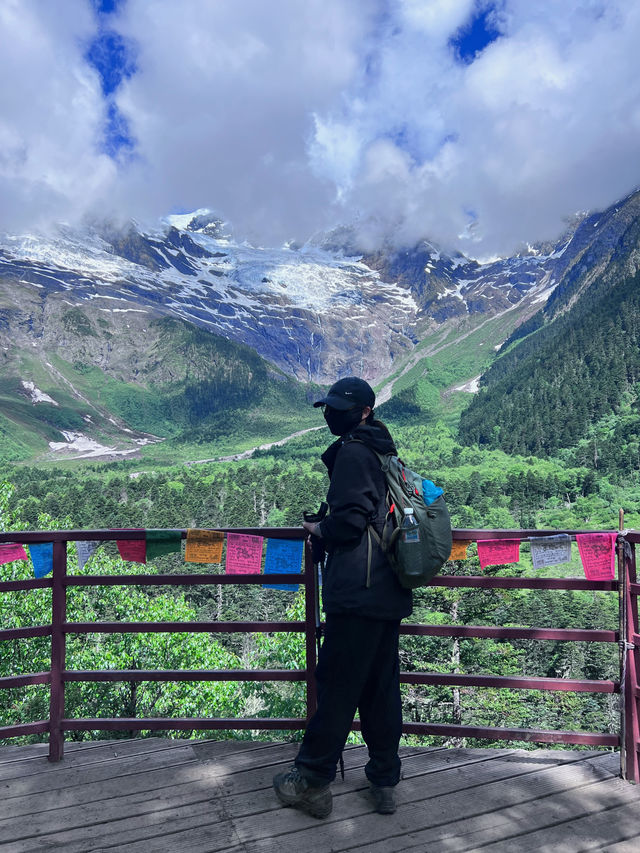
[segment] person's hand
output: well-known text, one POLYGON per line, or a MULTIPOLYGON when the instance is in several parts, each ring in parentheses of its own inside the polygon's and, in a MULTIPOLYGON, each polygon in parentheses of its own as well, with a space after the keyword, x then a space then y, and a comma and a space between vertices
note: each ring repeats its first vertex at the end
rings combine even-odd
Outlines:
POLYGON ((317 522, 313 522, 303 521, 302 525, 312 536, 321 537, 320 528, 320 524, 317 522))

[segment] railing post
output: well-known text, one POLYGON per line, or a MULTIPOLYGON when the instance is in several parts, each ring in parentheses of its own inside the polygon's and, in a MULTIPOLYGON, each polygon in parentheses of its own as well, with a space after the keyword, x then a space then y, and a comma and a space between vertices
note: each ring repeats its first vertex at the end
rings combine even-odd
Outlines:
POLYGON ((637 584, 636 557, 635 542, 631 547, 631 554, 628 560, 625 554, 624 561, 626 568, 624 575, 625 616, 624 623, 625 632, 623 637, 624 647, 624 661, 622 681, 622 690, 623 732, 624 744, 621 750, 624 755, 623 777, 628 781, 636 783, 640 782, 640 772, 638 760, 638 749, 640 745, 640 728, 638 714, 638 695, 640 664, 640 651, 635 644, 635 640, 640 632, 638 621, 638 606, 637 595, 631 593, 631 584, 637 584))
POLYGON ((49 723, 49 761, 60 761, 64 756, 64 734, 60 723, 64 716, 65 694, 63 675, 65 664, 66 638, 62 627, 66 619, 66 593, 67 541, 54 541, 53 546, 52 613, 50 706, 49 723))
POLYGON ((315 677, 316 659, 316 619, 319 590, 317 586, 317 571, 313 561, 311 545, 307 538, 305 542, 305 629, 306 651, 306 690, 307 722, 315 712, 317 704, 317 693, 315 677))
POLYGON ((622 778, 626 778, 626 739, 627 711, 625 701, 624 690, 626 675, 627 595, 628 582, 627 577, 627 565, 625 555, 625 542, 622 536, 623 522, 621 509, 619 529, 620 533, 617 538, 616 543, 617 572, 618 584, 618 624, 619 646, 619 680, 621 687, 619 706, 620 734, 620 774, 622 778))

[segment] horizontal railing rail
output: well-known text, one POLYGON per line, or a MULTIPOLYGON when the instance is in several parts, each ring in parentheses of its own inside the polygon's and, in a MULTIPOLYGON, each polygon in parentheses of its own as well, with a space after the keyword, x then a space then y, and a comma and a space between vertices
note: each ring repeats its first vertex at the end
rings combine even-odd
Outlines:
MULTIPOLYGON (((87 540, 108 541, 140 538, 142 530, 101 530, 35 531, 0 532, 0 542, 28 543, 54 542, 53 575, 38 579, 0 582, 0 593, 52 589, 52 616, 50 624, 0 629, 0 641, 51 636, 51 670, 0 677, 0 690, 31 685, 50 685, 50 718, 0 727, 0 738, 49 733, 51 761, 62 757, 65 731, 300 730, 315 709, 316 617, 316 584, 310 549, 306 547, 303 573, 276 575, 272 582, 300 584, 305 592, 305 621, 101 622, 67 621, 66 590, 74 587, 159 586, 211 586, 231 584, 265 584, 265 575, 209 573, 105 575, 75 575, 67 573, 67 542, 87 540), (301 633, 305 634, 306 669, 222 670, 71 670, 66 667, 66 636, 75 634, 160 633, 301 633), (306 682, 306 718, 282 718, 67 718, 64 713, 65 685, 80 682, 175 682, 285 682, 306 682)), ((640 698, 637 655, 640 638, 637 615, 637 598, 640 588, 635 572, 635 543, 640 542, 640 534, 626 532, 618 538, 618 580, 595 581, 579 578, 530 578, 482 576, 440 575, 433 580, 433 587, 490 589, 617 591, 621 600, 619 630, 485 625, 401 624, 402 635, 478 639, 618 643, 621 655, 620 681, 604 680, 401 671, 401 682, 406 684, 610 694, 622 694, 621 733, 547 730, 438 723, 405 722, 402 731, 406 734, 620 747, 624 776, 638 781, 638 702, 640 698)), ((572 530, 493 530, 455 529, 455 540, 517 538, 521 539, 564 533, 572 535, 594 531, 572 530)), ((224 533, 235 532, 284 539, 304 539, 303 528, 221 528, 224 533)))

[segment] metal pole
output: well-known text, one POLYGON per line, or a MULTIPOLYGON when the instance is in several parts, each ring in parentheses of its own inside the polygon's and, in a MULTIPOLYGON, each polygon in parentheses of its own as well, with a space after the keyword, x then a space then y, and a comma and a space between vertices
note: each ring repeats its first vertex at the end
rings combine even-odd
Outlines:
MULTIPOLYGON (((626 713, 624 693, 625 689, 626 637, 626 572, 624 552, 624 542, 621 535, 617 537, 616 549, 618 573, 619 637, 619 662, 620 700, 619 710, 620 728, 620 774, 622 778, 626 778, 626 713)), ((624 511, 620 507, 618 529, 620 535, 624 528, 624 511)))
POLYGON ((63 672, 65 668, 65 654, 66 638, 62 627, 66 619, 66 593, 67 545, 66 541, 54 541, 53 546, 52 624, 51 645, 51 671, 49 730, 49 761, 60 761, 64 756, 64 735, 61 725, 64 714, 64 698, 65 686, 63 678, 63 672))
POLYGON ((625 683, 622 691, 625 714, 625 742, 626 764, 623 775, 626 780, 638 784, 640 780, 640 769, 638 761, 638 749, 640 741, 640 729, 638 717, 638 676, 639 670, 638 649, 635 645, 635 639, 639 631, 637 595, 631 591, 631 586, 637 583, 635 543, 633 544, 629 559, 626 563, 625 604, 626 638, 625 649, 625 683))
POLYGON ((315 677, 316 659, 316 614, 319 591, 317 587, 317 576, 313 560, 311 544, 308 537, 305 541, 305 629, 306 651, 306 689, 307 721, 315 713, 317 702, 317 691, 315 677))
POLYGON ((619 525, 618 529, 619 533, 616 544, 616 548, 618 571, 619 627, 619 651, 620 677, 622 678, 624 671, 624 665, 626 634, 626 607, 625 602, 626 598, 625 594, 626 590, 626 565, 624 555, 624 542, 622 535, 624 528, 624 513, 623 509, 619 509, 619 525))

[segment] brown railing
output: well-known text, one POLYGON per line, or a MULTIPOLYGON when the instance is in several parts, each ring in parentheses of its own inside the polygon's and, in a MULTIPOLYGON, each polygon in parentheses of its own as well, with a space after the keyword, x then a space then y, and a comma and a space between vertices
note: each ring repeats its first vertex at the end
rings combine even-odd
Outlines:
MULTIPOLYGON (((316 707, 316 690, 313 676, 316 662, 316 590, 310 548, 305 548, 305 568, 302 574, 277 574, 277 583, 301 583, 305 590, 305 620, 297 622, 186 622, 104 623, 67 621, 66 592, 71 586, 263 584, 266 575, 222 574, 157 574, 101 576, 67 574, 67 542, 82 540, 108 541, 140 538, 140 530, 76 530, 0 533, 0 542, 32 543, 53 542, 53 573, 42 579, 0 582, 0 592, 52 588, 52 617, 49 625, 0 630, 0 640, 51 636, 51 665, 49 671, 0 678, 0 689, 39 684, 50 684, 50 719, 0 727, 0 739, 48 732, 50 760, 62 759, 65 731, 220 730, 301 730, 316 707), (304 670, 123 670, 75 671, 66 669, 65 646, 67 634, 122 632, 304 632, 307 664, 304 670), (306 681, 306 718, 106 718, 72 719, 64 717, 65 684, 79 682, 243 681, 306 681)), ((401 673, 402 683, 598 693, 621 693, 620 733, 546 730, 405 722, 402 730, 408 734, 524 741, 536 743, 574 744, 620 747, 622 776, 636 783, 639 779, 640 632, 637 603, 640 587, 636 574, 635 544, 640 541, 640 533, 620 533, 617 546, 618 580, 592 581, 580 578, 529 578, 438 575, 432 585, 452 588, 582 590, 619 592, 619 630, 528 628, 492 626, 402 624, 402 634, 471 638, 518 639, 618 643, 620 651, 620 677, 618 681, 408 672, 401 673)), ((573 535, 585 531, 565 530, 461 530, 454 530, 454 539, 466 540, 537 537, 561 532, 573 535)), ((304 539, 303 528, 227 529, 223 530, 286 539, 304 539)))

